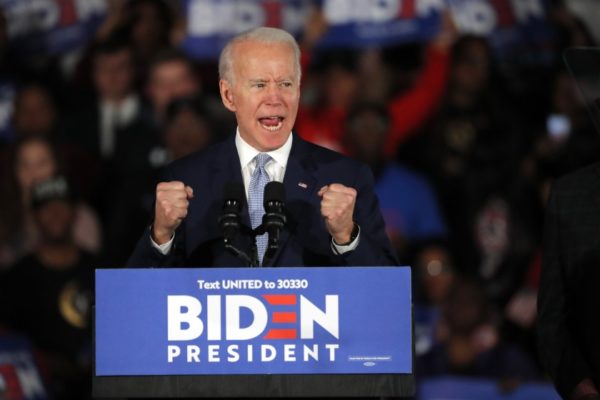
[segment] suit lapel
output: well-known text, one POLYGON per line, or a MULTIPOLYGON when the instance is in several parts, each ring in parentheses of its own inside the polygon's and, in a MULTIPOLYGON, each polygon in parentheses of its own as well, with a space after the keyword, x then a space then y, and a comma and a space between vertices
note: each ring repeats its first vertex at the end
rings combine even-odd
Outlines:
POLYGON ((317 180, 313 174, 315 166, 312 156, 304 141, 294 134, 292 147, 287 164, 283 182, 286 196, 286 211, 287 219, 286 228, 281 232, 279 248, 267 266, 274 266, 288 242, 290 237, 290 232, 297 232, 298 220, 302 216, 299 211, 300 205, 308 203, 316 198, 317 188, 317 180))
MULTIPOLYGON (((243 185, 243 180, 241 172, 240 162, 234 139, 228 139, 220 155, 217 155, 217 162, 213 163, 212 189, 212 196, 220 201, 221 201, 224 187, 227 182, 235 182, 243 185)), ((242 223, 250 227, 250 222, 247 204, 247 199, 244 199, 244 205, 241 214, 242 223)))

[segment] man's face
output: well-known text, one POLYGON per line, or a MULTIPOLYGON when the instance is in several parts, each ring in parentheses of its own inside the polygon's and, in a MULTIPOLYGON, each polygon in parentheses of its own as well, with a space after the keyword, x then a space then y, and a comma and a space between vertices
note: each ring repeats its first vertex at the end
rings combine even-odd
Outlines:
POLYGON ((187 64, 183 61, 173 60, 161 64, 155 67, 151 74, 148 90, 148 94, 158 115, 162 118, 169 103, 176 98, 181 97, 194 95, 199 89, 199 83, 187 64))
POLYGON ((235 45, 232 52, 233 63, 231 74, 233 82, 225 80, 220 80, 220 89, 223 102, 228 109, 235 113, 241 137, 254 148, 262 152, 274 150, 282 146, 286 141, 291 133, 297 113, 300 93, 298 75, 295 69, 294 50, 290 45, 283 43, 264 43, 248 40, 235 45))
POLYGON ((68 243, 71 239, 71 234, 74 217, 74 210, 71 204, 66 201, 57 199, 48 202, 35 211, 35 216, 43 241, 48 244, 63 244, 68 243))
POLYGON ((128 49, 123 49, 114 53, 108 54, 100 54, 96 56, 94 66, 94 79, 95 85, 101 97, 106 100, 118 101, 124 99, 130 92, 132 88, 133 76, 133 68, 131 54, 128 49))
POLYGON ((347 139, 349 150, 353 156, 364 162, 369 163, 377 161, 381 159, 385 149, 385 141, 388 131, 388 122, 381 116, 373 111, 366 110, 361 112, 353 117, 347 129, 347 139))

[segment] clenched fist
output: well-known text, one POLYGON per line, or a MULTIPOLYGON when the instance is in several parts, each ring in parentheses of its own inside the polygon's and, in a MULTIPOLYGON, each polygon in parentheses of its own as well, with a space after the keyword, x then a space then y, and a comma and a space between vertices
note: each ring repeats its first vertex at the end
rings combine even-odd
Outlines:
POLYGON ((176 229, 187 215, 189 203, 189 199, 193 198, 193 189, 182 182, 178 181, 171 181, 169 182, 161 182, 157 185, 156 190, 155 216, 152 231, 153 240, 158 244, 163 244, 169 241, 173 235, 176 229))
POLYGON ((321 188, 318 193, 321 198, 321 214, 325 220, 326 226, 329 232, 336 244, 344 244, 349 242, 354 226, 353 215, 357 193, 356 189, 339 184, 331 184, 321 188))

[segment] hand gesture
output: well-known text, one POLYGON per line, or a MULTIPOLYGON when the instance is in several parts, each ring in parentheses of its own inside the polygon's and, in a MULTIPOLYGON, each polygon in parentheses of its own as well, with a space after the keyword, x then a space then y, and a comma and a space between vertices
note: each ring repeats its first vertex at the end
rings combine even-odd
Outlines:
POLYGON ((326 226, 335 243, 340 244, 349 243, 354 226, 353 216, 357 193, 356 189, 335 183, 322 187, 317 194, 321 197, 321 214, 325 220, 326 226))
POLYGON ((152 231, 153 240, 158 244, 163 244, 169 241, 173 235, 176 229, 187 215, 188 211, 189 201, 193 196, 193 189, 182 182, 178 181, 172 181, 170 182, 162 182, 157 185, 156 190, 155 216, 152 231))

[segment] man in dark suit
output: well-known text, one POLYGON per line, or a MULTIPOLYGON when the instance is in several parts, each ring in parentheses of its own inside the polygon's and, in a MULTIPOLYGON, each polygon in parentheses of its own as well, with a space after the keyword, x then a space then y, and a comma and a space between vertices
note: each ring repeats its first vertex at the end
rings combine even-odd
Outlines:
POLYGON ((540 358, 560 394, 564 399, 583 400, 599 399, 600 377, 600 319, 598 315, 600 308, 600 164, 595 164, 560 179, 554 184, 547 208, 546 214, 543 261, 538 302, 538 338, 540 358))
MULTIPOLYGON (((396 263, 386 236, 384 224, 373 189, 373 177, 366 166, 338 154, 306 142, 291 133, 296 118, 300 94, 300 51, 293 37, 284 31, 271 28, 257 28, 234 38, 223 50, 219 64, 221 98, 226 108, 235 113, 238 129, 234 138, 178 161, 166 168, 165 180, 157 185, 154 222, 151 227, 140 240, 129 261, 128 266, 235 266, 244 265, 241 260, 225 250, 217 220, 223 203, 223 186, 228 182, 243 182, 248 201, 242 212, 243 223, 254 228, 259 217, 255 194, 259 194, 262 208, 262 188, 257 189, 257 180, 282 181, 285 187, 287 224, 282 234, 279 249, 265 266, 346 265, 392 265, 396 263)), ((252 249, 254 238, 250 234, 241 234, 236 243, 237 248, 252 249)), ((259 259, 263 263, 258 237, 259 259)))

